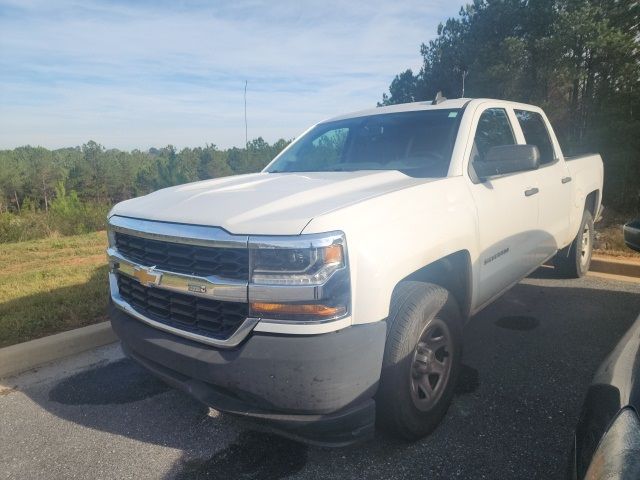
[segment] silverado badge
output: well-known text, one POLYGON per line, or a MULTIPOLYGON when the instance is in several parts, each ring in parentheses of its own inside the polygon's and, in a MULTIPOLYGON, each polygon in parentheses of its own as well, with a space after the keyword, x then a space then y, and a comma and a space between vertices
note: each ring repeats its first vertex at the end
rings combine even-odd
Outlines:
POLYGON ((188 291, 196 293, 201 293, 203 294, 207 292, 207 288, 205 285, 189 284, 188 285, 188 291))
POLYGON ((142 285, 149 286, 159 285, 162 275, 162 273, 154 270, 155 266, 148 269, 143 268, 139 267, 134 268, 133 276, 139 281, 142 285))

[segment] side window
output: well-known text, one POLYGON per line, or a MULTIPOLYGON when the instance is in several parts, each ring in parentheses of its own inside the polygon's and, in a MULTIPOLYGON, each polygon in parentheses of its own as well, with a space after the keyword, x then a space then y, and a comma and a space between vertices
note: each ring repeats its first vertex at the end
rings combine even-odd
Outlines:
POLYGON ((490 148, 495 146, 512 145, 516 143, 515 139, 506 111, 501 108, 491 108, 484 111, 479 120, 474 140, 474 146, 471 159, 472 162, 482 162, 490 148))
POLYGON ((544 120, 539 113, 522 110, 515 110, 516 117, 522 130, 527 144, 537 146, 540 153, 540 165, 552 163, 555 159, 554 149, 544 120))

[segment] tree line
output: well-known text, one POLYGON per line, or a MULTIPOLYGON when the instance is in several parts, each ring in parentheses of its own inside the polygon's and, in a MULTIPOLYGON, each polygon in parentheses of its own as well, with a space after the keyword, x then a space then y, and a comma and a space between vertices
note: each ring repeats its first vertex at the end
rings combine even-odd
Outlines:
POLYGON ((23 209, 48 211, 51 201, 55 198, 57 185, 62 184, 66 191, 75 191, 81 200, 111 204, 169 186, 205 179, 259 171, 290 142, 281 139, 272 145, 260 138, 250 141, 247 148, 233 148, 222 150, 213 145, 178 150, 171 145, 161 148, 152 148, 148 151, 134 150, 130 152, 114 149, 107 149, 92 140, 80 147, 51 150, 41 147, 26 146, 0 152, 0 212, 20 213, 23 209))
MULTIPOLYGON (((476 0, 460 9, 459 15, 439 25, 436 39, 421 45, 422 68, 416 73, 409 69, 395 76, 379 105, 432 100, 440 90, 449 98, 463 96, 501 98, 540 105, 550 117, 566 154, 596 151, 602 154, 605 165, 605 202, 609 206, 627 213, 640 208, 640 4, 634 0, 476 0)), ((53 150, 29 146, 0 151, 0 242, 21 240, 59 233, 79 233, 104 227, 106 213, 111 204, 168 186, 209 178, 259 171, 290 142, 280 139, 272 145, 257 137, 244 148, 219 149, 214 145, 179 150, 170 145, 159 149, 124 151, 106 148, 93 141, 78 147, 53 150)))
POLYGON ((202 147, 177 149, 171 145, 146 151, 134 150, 129 152, 116 149, 107 149, 92 140, 79 147, 51 150, 41 147, 26 146, 0 152, 0 242, 23 240, 42 237, 55 233, 68 234, 81 233, 104 227, 107 212, 110 206, 120 201, 170 186, 200 180, 259 171, 288 145, 289 141, 282 139, 270 144, 260 137, 249 142, 246 148, 220 149, 213 144, 202 147))
POLYGON ((421 45, 422 67, 416 74, 410 69, 396 75, 378 105, 384 105, 433 99, 439 90, 448 98, 461 97, 464 83, 464 97, 508 99, 541 106, 550 118, 566 155, 595 151, 602 154, 605 165, 605 202, 610 206, 625 211, 640 210, 640 3, 633 0, 475 0, 460 10, 459 15, 439 25, 436 39, 421 45))

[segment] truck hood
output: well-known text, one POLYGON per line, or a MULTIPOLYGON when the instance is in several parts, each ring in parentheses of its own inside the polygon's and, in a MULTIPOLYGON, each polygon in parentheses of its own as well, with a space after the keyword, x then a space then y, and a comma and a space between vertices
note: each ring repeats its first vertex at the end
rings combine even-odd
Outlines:
POLYGON ((337 209, 396 190, 427 182, 434 179, 412 178, 398 171, 359 171, 352 172, 272 173, 261 173, 235 176, 203 181, 167 188, 147 195, 122 202, 114 207, 110 214, 150 220, 221 227, 233 234, 298 235, 313 218, 337 209))

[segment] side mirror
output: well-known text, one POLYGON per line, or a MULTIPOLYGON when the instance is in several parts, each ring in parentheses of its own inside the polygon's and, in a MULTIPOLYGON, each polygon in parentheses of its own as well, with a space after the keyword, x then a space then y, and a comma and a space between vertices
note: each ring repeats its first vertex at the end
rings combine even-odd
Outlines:
POLYGON ((489 177, 529 170, 535 170, 539 168, 540 156, 538 148, 533 145, 506 145, 491 147, 482 161, 477 161, 473 163, 476 174, 481 180, 489 177))
POLYGON ((624 225, 623 229, 624 239, 627 246, 631 249, 640 252, 640 217, 624 225))

